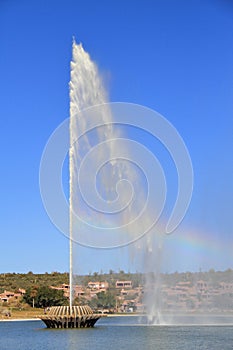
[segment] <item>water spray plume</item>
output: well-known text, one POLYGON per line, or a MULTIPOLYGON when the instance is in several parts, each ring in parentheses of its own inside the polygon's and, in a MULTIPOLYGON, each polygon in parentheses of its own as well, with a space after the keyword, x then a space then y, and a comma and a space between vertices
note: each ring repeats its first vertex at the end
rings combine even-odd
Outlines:
POLYGON ((115 249, 112 254, 120 259, 121 247, 127 247, 129 256, 134 256, 141 264, 141 269, 148 277, 146 284, 148 291, 146 301, 151 319, 158 318, 160 305, 159 301, 160 285, 159 275, 162 258, 162 244, 161 233, 173 232, 182 220, 188 208, 192 194, 193 174, 191 161, 186 146, 175 128, 160 114, 146 107, 128 103, 109 103, 106 89, 97 66, 92 60, 81 44, 77 44, 73 36, 70 82, 70 118, 64 121, 55 131, 47 143, 41 160, 40 177, 41 195, 46 209, 53 223, 70 239, 70 310, 75 296, 75 287, 80 264, 85 262, 80 261, 80 247, 90 247, 101 250, 101 254, 95 251, 96 256, 104 256, 104 249, 115 249), (165 205, 167 194, 166 176, 159 161, 153 152, 142 144, 128 137, 126 131, 128 126, 136 128, 153 136, 166 148, 176 167, 178 178, 178 188, 175 206, 169 219, 161 222, 160 218, 165 205), (68 150, 69 152, 69 204, 65 198, 61 184, 61 170, 68 150))

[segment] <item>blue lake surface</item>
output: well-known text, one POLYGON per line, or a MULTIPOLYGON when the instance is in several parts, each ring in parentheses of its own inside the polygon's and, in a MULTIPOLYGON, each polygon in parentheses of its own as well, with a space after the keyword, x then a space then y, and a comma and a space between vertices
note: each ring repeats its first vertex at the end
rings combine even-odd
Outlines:
MULTIPOLYGON (((20 321, 0 322, 0 350, 53 350, 57 349, 68 350, 104 349, 123 350, 127 349, 140 350, 146 349, 147 350, 183 350, 210 349, 208 350, 220 349, 224 350, 233 349, 233 325, 226 322, 222 325, 159 325, 153 326, 139 324, 143 320, 135 316, 125 317, 110 317, 99 320, 94 328, 84 329, 47 329, 41 321, 20 321)), ((233 319, 227 318, 227 322, 233 319)))

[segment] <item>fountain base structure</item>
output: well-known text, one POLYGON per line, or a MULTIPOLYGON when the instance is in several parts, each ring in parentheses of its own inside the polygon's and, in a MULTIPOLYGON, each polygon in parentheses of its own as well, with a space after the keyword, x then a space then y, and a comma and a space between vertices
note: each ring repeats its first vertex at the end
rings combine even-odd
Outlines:
POLYGON ((48 312, 39 318, 46 324, 47 328, 89 328, 94 326, 98 319, 102 317, 106 317, 106 314, 95 314, 92 309, 88 306, 71 306, 73 307, 65 306, 54 306, 50 307, 48 312))

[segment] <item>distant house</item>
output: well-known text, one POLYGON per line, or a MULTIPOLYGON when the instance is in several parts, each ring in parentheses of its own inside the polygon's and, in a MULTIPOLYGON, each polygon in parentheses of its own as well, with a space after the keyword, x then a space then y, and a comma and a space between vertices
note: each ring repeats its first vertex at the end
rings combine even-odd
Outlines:
POLYGON ((15 298, 13 299, 18 299, 23 295, 20 293, 15 293, 10 291, 6 291, 5 289, 4 293, 1 293, 0 296, 0 300, 3 302, 8 302, 9 300, 15 298))
POLYGON ((5 294, 5 296, 9 298, 14 297, 15 293, 13 292, 7 291, 5 290, 3 294, 5 294))
POLYGON ((50 286, 51 289, 61 290, 65 292, 63 293, 68 292, 69 292, 69 285, 67 284, 63 284, 59 286, 50 286))
MULTIPOLYGON (((70 288, 69 284, 63 284, 59 286, 50 286, 51 289, 60 290, 62 290, 64 294, 65 297, 69 298, 70 288)), ((85 292, 83 286, 79 285, 75 285, 73 289, 74 289, 74 293, 75 297, 82 296, 86 293, 85 292)))
POLYGON ((121 290, 120 295, 123 296, 133 295, 137 294, 138 296, 138 289, 131 289, 127 288, 126 290, 124 289, 121 290))
POLYGON ((115 286, 117 288, 132 288, 132 281, 128 281, 130 280, 126 281, 116 281, 115 286))
POLYGON ((84 296, 85 294, 85 292, 83 286, 76 285, 74 288, 74 293, 76 298, 77 297, 84 296))
POLYGON ((88 288, 90 288, 92 290, 98 290, 103 289, 101 290, 106 290, 110 287, 109 286, 108 282, 104 281, 106 282, 102 282, 99 281, 95 282, 89 282, 88 284, 88 288))
POLYGON ((69 296, 69 285, 67 284, 63 284, 59 286, 50 286, 51 289, 60 290, 62 290, 64 294, 64 296, 68 298, 69 296))

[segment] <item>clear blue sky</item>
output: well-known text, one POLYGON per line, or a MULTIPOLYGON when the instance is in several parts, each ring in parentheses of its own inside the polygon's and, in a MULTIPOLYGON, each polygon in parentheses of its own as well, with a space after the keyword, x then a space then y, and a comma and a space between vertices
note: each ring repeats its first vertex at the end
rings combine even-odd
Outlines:
MULTIPOLYGON (((48 138, 53 131, 69 114, 69 66, 71 58, 72 35, 83 45, 97 63, 104 75, 110 94, 110 100, 136 103, 150 107, 165 116, 177 129, 185 141, 192 159, 195 177, 193 198, 187 215, 179 231, 167 238, 166 249, 169 256, 164 267, 164 271, 208 269, 212 267, 218 269, 233 268, 233 155, 233 4, 226 0, 158 0, 98 1, 62 0, 58 1, 0 0, 0 108, 1 118, 0 139, 1 161, 0 202, 0 231, 1 237, 0 272, 23 272, 68 271, 68 240, 54 228, 43 207, 40 197, 38 175, 41 154, 48 138)), ((117 269, 117 263, 112 261, 110 252, 108 258, 93 267, 90 263, 83 267, 83 272, 101 270, 117 269)), ((126 262, 125 269, 130 268, 126 262)))

